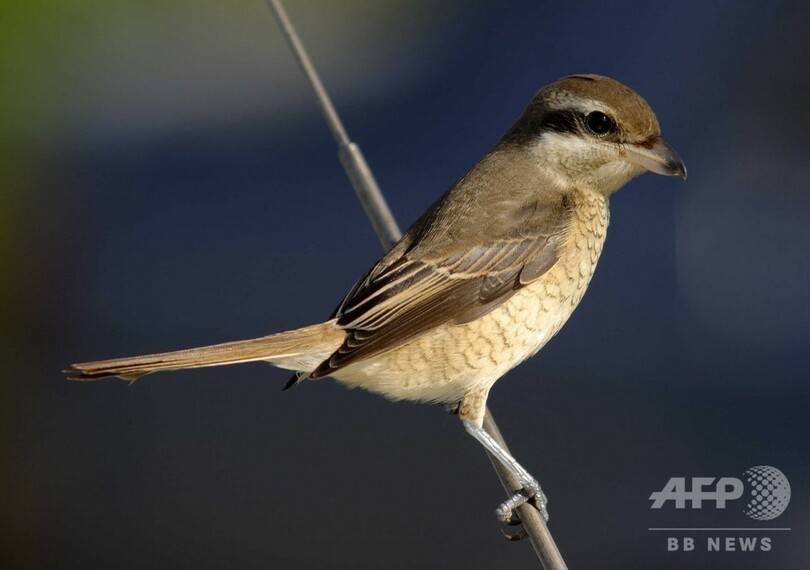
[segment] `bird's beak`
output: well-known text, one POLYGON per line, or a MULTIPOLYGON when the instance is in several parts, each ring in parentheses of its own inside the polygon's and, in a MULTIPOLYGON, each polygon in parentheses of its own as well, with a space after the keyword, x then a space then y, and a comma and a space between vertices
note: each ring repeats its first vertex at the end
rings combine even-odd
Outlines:
POLYGON ((686 180, 687 176, 686 167, 677 152, 668 145, 662 138, 658 137, 652 144, 628 144, 623 147, 626 160, 638 165, 653 173, 670 176, 679 176, 686 180))

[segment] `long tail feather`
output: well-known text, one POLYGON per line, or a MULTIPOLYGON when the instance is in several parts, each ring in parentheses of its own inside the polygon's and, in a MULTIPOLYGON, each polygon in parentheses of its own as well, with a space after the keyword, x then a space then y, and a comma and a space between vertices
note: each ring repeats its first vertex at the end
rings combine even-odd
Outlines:
POLYGON ((332 321, 254 339, 220 344, 183 350, 140 356, 74 364, 65 372, 70 379, 84 381, 116 376, 132 381, 143 375, 154 372, 214 366, 264 360, 282 368, 297 370, 312 370, 339 347, 346 334, 332 321))

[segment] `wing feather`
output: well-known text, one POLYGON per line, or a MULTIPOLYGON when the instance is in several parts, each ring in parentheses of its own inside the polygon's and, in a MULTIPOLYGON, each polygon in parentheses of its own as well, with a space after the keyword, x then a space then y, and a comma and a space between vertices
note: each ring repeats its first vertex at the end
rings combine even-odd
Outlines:
MULTIPOLYGON (((445 207, 452 192, 464 193, 465 178, 424 214, 396 246, 373 267, 352 289, 334 313, 339 327, 347 331, 346 339, 340 348, 310 374, 312 378, 323 377, 353 363, 395 349, 431 329, 444 324, 462 324, 480 318, 510 298, 516 291, 537 279, 552 267, 559 257, 571 215, 570 203, 565 193, 535 193, 533 197, 517 199, 513 197, 481 205, 495 212, 481 227, 475 227, 454 209, 445 207)), ((475 193, 456 195, 456 200, 484 200, 480 186, 475 193)), ((499 196, 495 191, 488 196, 499 196)))

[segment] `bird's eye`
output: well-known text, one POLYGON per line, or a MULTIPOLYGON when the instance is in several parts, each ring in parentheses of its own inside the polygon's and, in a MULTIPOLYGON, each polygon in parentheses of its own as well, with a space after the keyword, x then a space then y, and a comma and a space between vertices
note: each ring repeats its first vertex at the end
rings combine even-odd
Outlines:
POLYGON ((615 130, 616 126, 613 120, 607 115, 599 111, 595 111, 588 114, 585 119, 585 122, 589 130, 593 133, 599 135, 603 135, 615 130))

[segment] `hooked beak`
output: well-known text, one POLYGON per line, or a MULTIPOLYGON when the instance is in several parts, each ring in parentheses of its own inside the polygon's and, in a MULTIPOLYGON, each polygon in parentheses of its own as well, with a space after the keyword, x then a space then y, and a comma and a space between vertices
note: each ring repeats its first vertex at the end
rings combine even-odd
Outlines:
POLYGON ((668 145, 663 139, 659 137, 651 145, 647 144, 627 144, 624 148, 626 160, 644 168, 651 172, 663 175, 672 176, 679 176, 686 180, 687 176, 686 167, 677 152, 668 145))

